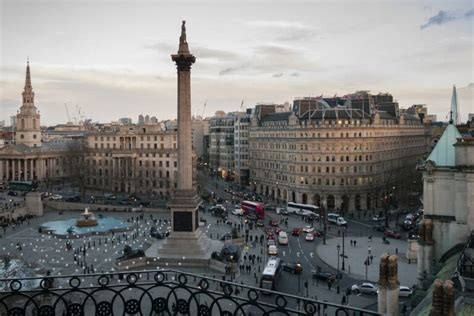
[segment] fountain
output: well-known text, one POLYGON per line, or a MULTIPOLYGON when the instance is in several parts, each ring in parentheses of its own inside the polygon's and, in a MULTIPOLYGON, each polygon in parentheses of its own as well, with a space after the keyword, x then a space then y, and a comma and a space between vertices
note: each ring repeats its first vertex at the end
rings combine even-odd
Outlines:
POLYGON ((97 220, 92 212, 89 212, 89 209, 86 207, 84 212, 82 213, 80 218, 78 220, 77 218, 76 225, 78 227, 86 227, 97 226, 98 224, 97 220))
POLYGON ((87 207, 84 212, 79 215, 81 216, 62 220, 47 222, 43 223, 38 230, 42 233, 54 235, 61 238, 77 238, 85 236, 104 234, 126 231, 130 230, 136 224, 130 224, 122 219, 106 216, 99 214, 97 218, 92 211, 91 213, 87 207))

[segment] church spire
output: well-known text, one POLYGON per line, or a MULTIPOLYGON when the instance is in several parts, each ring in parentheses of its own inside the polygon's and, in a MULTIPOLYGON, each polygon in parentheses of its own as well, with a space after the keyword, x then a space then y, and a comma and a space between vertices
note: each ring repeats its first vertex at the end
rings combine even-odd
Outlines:
POLYGON ((29 58, 28 57, 27 62, 26 73, 24 90, 22 94, 23 100, 23 106, 29 107, 33 106, 34 108, 34 94, 31 82, 31 78, 29 62, 29 58))
POLYGON ((25 82, 25 86, 24 88, 25 92, 33 91, 32 90, 31 79, 29 63, 29 58, 28 56, 27 61, 26 75, 25 82))

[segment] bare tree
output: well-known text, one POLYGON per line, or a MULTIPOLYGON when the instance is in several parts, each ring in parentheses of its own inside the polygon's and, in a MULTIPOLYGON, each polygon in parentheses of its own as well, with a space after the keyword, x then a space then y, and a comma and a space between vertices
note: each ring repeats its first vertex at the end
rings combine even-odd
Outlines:
POLYGON ((66 150, 65 157, 65 170, 73 188, 73 190, 78 187, 80 195, 84 198, 85 196, 85 187, 89 172, 88 164, 86 160, 87 152, 87 146, 84 138, 76 139, 68 143, 66 150))

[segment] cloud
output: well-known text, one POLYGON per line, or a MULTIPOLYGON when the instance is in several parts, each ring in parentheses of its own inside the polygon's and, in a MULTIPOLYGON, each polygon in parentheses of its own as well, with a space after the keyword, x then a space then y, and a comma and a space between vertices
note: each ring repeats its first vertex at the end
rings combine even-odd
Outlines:
POLYGON ((224 69, 219 72, 219 75, 224 76, 222 75, 227 75, 231 74, 236 73, 242 70, 246 70, 250 68, 250 65, 248 64, 244 64, 237 66, 233 67, 229 67, 224 69))
POLYGON ((474 16, 474 9, 472 9, 468 11, 461 15, 457 13, 451 11, 447 11, 441 10, 435 15, 429 18, 427 22, 419 27, 421 30, 425 29, 434 25, 440 25, 448 23, 453 21, 470 18, 474 16))
POLYGON ((318 67, 316 62, 314 56, 310 57, 306 56, 304 51, 284 46, 274 45, 259 45, 253 47, 250 54, 239 59, 236 64, 230 65, 219 72, 219 75, 228 75, 232 74, 239 75, 270 75, 275 78, 283 76, 284 73, 297 73, 303 71, 311 71, 318 67))
POLYGON ((276 20, 272 21, 268 20, 258 20, 256 21, 248 21, 244 22, 246 26, 254 28, 259 28, 259 33, 266 33, 265 37, 271 36, 272 40, 280 42, 293 41, 301 41, 306 40, 315 36, 316 32, 314 28, 310 27, 299 22, 293 22, 281 20, 276 20))
MULTIPOLYGON (((240 57, 235 52, 218 49, 211 48, 194 44, 190 46, 190 50, 197 58, 202 59, 212 59, 218 61, 225 61, 234 60, 240 57)), ((149 44, 144 46, 145 48, 157 51, 161 53, 165 53, 170 54, 177 51, 178 45, 162 42, 157 42, 159 43, 149 44)))
POLYGON ((298 77, 301 75, 299 73, 295 72, 290 75, 293 77, 298 77))

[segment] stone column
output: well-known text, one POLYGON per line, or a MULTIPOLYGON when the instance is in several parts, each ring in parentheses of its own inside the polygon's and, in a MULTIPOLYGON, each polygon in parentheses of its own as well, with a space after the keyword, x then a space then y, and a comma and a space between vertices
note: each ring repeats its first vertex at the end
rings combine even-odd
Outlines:
POLYGON ((11 163, 10 159, 6 159, 6 179, 8 182, 11 178, 10 179, 11 169, 10 171, 11 167, 11 163))
POLYGON ((177 82, 178 90, 178 140, 177 187, 175 195, 168 204, 171 210, 171 220, 172 232, 169 238, 166 239, 158 253, 161 258, 169 258, 175 260, 184 257, 199 260, 201 265, 208 265, 210 256, 210 240, 203 236, 198 224, 198 207, 199 201, 193 182, 192 147, 191 126, 191 90, 190 86, 191 78, 191 66, 195 62, 195 58, 189 51, 188 44, 186 40, 186 32, 185 21, 183 21, 178 52, 171 56, 177 67, 178 78, 177 82))
POLYGON ((424 267, 425 269, 427 274, 431 274, 432 273, 433 253, 433 246, 434 242, 432 237, 433 229, 433 223, 431 219, 426 219, 424 220, 425 224, 425 238, 424 261, 425 259, 424 267))
POLYGON ((434 280, 434 285, 432 299, 431 316, 455 316, 454 305, 454 285, 451 280, 447 280, 443 283, 438 279, 434 280))
POLYGON ((4 173, 4 163, 3 159, 0 159, 0 181, 4 180, 3 179, 4 173))
POLYGON ((34 179, 34 173, 35 175, 34 169, 33 162, 34 164, 34 159, 30 159, 30 180, 33 181, 34 179))
POLYGON ((15 173, 16 172, 15 163, 16 159, 13 159, 11 160, 12 164, 12 179, 13 181, 16 180, 15 173))
POLYGON ((378 313, 385 314, 387 310, 387 297, 388 275, 388 261, 389 255, 385 252, 380 258, 379 270, 378 293, 378 313))
POLYGON ((398 262, 397 264, 398 257, 395 255, 390 255, 388 259, 388 278, 387 295, 386 316, 399 316, 399 292, 398 269, 398 262))

